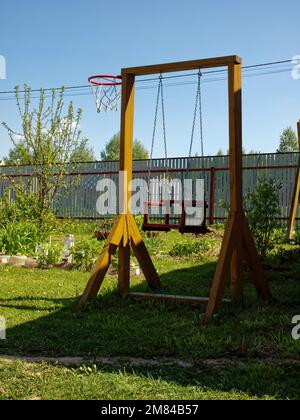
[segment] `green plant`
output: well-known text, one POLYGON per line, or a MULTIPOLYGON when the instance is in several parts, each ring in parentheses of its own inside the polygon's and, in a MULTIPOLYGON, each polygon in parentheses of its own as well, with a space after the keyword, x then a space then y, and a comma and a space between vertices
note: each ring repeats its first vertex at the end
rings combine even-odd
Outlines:
POLYGON ((74 268, 84 272, 91 271, 96 262, 103 247, 103 242, 100 242, 95 239, 90 240, 86 240, 78 242, 71 250, 71 254, 73 259, 73 264, 74 268))
POLYGON ((12 183, 10 189, 6 190, 4 194, 0 199, 0 224, 5 227, 7 224, 14 223, 29 222, 36 225, 38 227, 42 242, 47 240, 50 234, 53 230, 55 226, 55 220, 53 212, 51 209, 45 210, 41 217, 38 198, 35 193, 28 192, 22 183, 12 183))
POLYGON ((300 245, 300 229, 298 229, 297 231, 296 229, 295 238, 295 243, 296 245, 300 245))
POLYGON ((278 240, 277 230, 280 226, 277 219, 280 214, 279 197, 279 193, 281 186, 275 179, 261 179, 256 187, 255 191, 248 194, 245 201, 245 208, 252 233, 256 242, 257 247, 260 254, 263 258, 274 249, 278 240))
POLYGON ((175 257, 189 257, 201 255, 205 254, 209 251, 216 245, 216 241, 212 238, 207 236, 203 236, 195 240, 185 240, 181 242, 174 244, 172 248, 169 253, 170 256, 175 257))
POLYGON ((161 238, 158 236, 150 236, 150 237, 145 235, 143 239, 147 249, 150 254, 150 255, 154 256, 162 253, 163 246, 163 242, 161 238))
MULTIPOLYGON (((102 161, 116 161, 120 159, 120 133, 117 133, 111 138, 105 146, 105 149, 101 151, 100 157, 102 161)), ((133 144, 133 159, 135 160, 148 159, 149 156, 148 152, 140 141, 136 139, 133 144)))
POLYGON ((230 203, 225 201, 223 198, 220 198, 218 202, 218 207, 224 210, 224 215, 227 219, 230 209, 230 203))
POLYGON ((40 244, 42 241, 43 236, 39 230, 37 225, 31 222, 22 222, 16 223, 10 222, 4 226, 2 225, 0 228, 0 250, 5 253, 9 255, 24 254, 28 256, 32 256, 35 254, 36 246, 40 244))
MULTIPOLYGON (((45 90, 41 88, 37 107, 32 100, 32 89, 26 84, 21 94, 19 86, 15 87, 15 96, 18 113, 20 117, 20 130, 16 131, 3 122, 2 124, 6 130, 13 146, 12 155, 16 172, 22 164, 30 165, 31 176, 22 181, 36 196, 37 219, 41 227, 44 223, 45 216, 52 208, 55 197, 61 195, 73 185, 78 183, 78 176, 74 176, 78 169, 78 164, 73 163, 83 158, 92 157, 87 139, 82 137, 80 126, 82 115, 82 109, 76 110, 72 102, 66 107, 64 101, 65 88, 53 89, 48 100, 45 90)), ((11 184, 11 179, 7 176, 8 180, 11 184)))
POLYGON ((60 262, 62 254, 62 247, 57 245, 48 245, 48 244, 40 247, 37 254, 37 258, 38 268, 44 269, 52 267, 60 262))

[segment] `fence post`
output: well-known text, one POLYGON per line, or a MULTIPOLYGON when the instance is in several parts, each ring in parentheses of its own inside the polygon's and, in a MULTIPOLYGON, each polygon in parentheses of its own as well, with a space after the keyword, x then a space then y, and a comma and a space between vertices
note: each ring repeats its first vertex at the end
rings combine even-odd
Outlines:
POLYGON ((216 172, 215 167, 211 167, 210 170, 210 191, 209 218, 209 224, 212 225, 214 224, 214 214, 215 196, 215 174, 216 172))

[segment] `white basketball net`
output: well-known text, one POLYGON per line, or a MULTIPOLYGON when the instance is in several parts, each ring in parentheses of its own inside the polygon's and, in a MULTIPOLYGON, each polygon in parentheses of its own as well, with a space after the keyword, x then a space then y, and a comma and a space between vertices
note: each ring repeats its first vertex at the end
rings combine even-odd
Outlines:
MULTIPOLYGON (((119 103, 121 96, 121 85, 119 84, 115 85, 115 84, 109 86, 105 85, 97 85, 90 82, 91 87, 96 104, 97 112, 99 113, 102 111, 117 111, 119 103)), ((100 82, 109 83, 113 81, 110 79, 102 78, 98 78, 97 82, 98 81, 100 82)))

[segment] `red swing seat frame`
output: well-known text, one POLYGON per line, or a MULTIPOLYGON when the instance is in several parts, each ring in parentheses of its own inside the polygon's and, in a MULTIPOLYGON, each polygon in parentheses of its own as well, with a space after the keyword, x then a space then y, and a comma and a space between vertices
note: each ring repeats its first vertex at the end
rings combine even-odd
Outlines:
POLYGON ((159 216, 150 216, 152 220, 153 219, 157 219, 162 220, 163 218, 163 223, 149 222, 149 217, 148 211, 150 207, 158 207, 162 208, 166 203, 166 201, 162 200, 158 202, 152 202, 150 201, 145 203, 145 211, 143 224, 142 228, 144 232, 150 231, 165 232, 169 232, 174 229, 174 230, 178 230, 182 234, 186 233, 190 233, 198 235, 208 233, 209 231, 206 224, 206 217, 208 205, 206 201, 204 201, 204 217, 203 221, 201 225, 187 225, 186 222, 187 217, 185 207, 187 204, 192 206, 196 208, 199 203, 195 199, 189 202, 185 202, 181 200, 169 200, 170 206, 177 204, 181 204, 182 208, 181 216, 177 217, 167 214, 161 217, 159 216), (179 223, 171 223, 170 220, 179 220, 179 223))

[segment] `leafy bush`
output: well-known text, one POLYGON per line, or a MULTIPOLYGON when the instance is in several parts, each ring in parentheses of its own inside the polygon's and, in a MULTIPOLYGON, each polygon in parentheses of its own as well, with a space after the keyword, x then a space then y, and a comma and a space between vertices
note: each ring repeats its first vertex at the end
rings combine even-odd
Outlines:
POLYGON ((300 229, 298 229, 295 234, 295 243, 296 245, 300 245, 300 229))
POLYGON ((275 179, 262 179, 258 184, 255 191, 247 195, 245 202, 245 207, 251 230, 253 234, 259 253, 263 258, 274 249, 278 240, 277 230, 280 226, 276 219, 280 214, 279 197, 279 193, 281 186, 275 179))
POLYGON ((157 255, 161 253, 162 251, 163 246, 163 242, 159 236, 149 236, 151 237, 145 236, 143 239, 147 249, 149 251, 150 255, 157 255))
POLYGON ((90 240, 86 240, 78 242, 71 250, 71 254, 73 259, 73 266, 77 269, 86 272, 91 271, 96 262, 103 247, 103 242, 100 242, 95 239, 90 240))
POLYGON ((142 215, 137 215, 136 217, 135 215, 135 220, 138 228, 141 233, 142 231, 142 229, 144 220, 144 216, 142 215))
POLYGON ((47 268, 51 267, 60 262, 62 254, 62 247, 61 247, 57 245, 45 245, 40 247, 38 252, 37 254, 37 258, 38 268, 46 269, 47 268))
POLYGON ((183 241, 179 243, 174 244, 172 248, 169 253, 171 257, 190 257, 194 256, 203 255, 210 251, 214 247, 216 246, 216 241, 212 238, 207 236, 203 236, 195 240, 183 241))
POLYGON ((66 220, 56 220, 55 225, 55 233, 60 235, 60 234, 64 235, 71 234, 87 234, 92 236, 97 228, 98 226, 98 222, 93 221, 89 222, 86 222, 78 220, 68 219, 64 219, 66 220))
POLYGON ((14 223, 10 222, 3 226, 0 227, 0 250, 5 253, 9 255, 23 254, 28 256, 32 256, 35 254, 36 246, 42 242, 43 236, 39 230, 37 225, 31 222, 24 222, 14 223))
POLYGON ((10 191, 6 191, 4 195, 0 200, 0 224, 5 227, 7 224, 14 223, 27 223, 36 224, 39 228, 40 236, 43 237, 44 241, 48 239, 55 226, 54 223, 55 219, 52 210, 49 209, 42 212, 39 207, 39 203, 37 194, 27 192, 23 185, 14 185, 10 191))
POLYGON ((100 230, 104 231, 109 232, 111 231, 113 226, 115 222, 115 219, 113 218, 104 218, 98 222, 98 230, 100 230))

